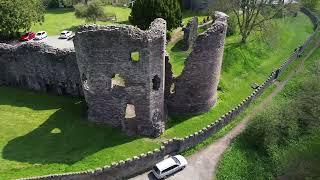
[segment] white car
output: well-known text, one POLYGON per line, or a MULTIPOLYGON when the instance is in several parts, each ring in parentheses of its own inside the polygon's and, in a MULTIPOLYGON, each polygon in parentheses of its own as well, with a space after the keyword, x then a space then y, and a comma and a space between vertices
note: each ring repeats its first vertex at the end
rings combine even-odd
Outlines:
POLYGON ((47 37, 47 35, 48 37, 47 32, 43 31, 39 31, 41 32, 37 32, 35 37, 34 40, 41 40, 47 37))
POLYGON ((155 176, 156 178, 160 179, 165 178, 170 175, 176 172, 185 168, 187 164, 187 160, 182 156, 181 155, 177 155, 172 157, 171 157, 160 162, 156 164, 153 168, 152 172, 155 176))
POLYGON ((64 30, 66 31, 62 31, 59 38, 62 39, 67 39, 72 36, 72 31, 70 31, 64 30))

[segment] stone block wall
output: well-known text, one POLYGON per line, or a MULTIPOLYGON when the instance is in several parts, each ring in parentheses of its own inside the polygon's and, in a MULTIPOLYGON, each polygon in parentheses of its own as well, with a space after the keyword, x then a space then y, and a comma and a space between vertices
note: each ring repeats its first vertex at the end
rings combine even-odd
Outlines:
POLYGON ((164 98, 165 66, 166 23, 164 19, 156 19, 151 25, 149 30, 143 31, 135 27, 126 25, 120 26, 84 26, 77 33, 74 40, 78 64, 84 89, 85 98, 88 105, 88 119, 97 122, 107 123, 115 127, 120 127, 128 134, 135 134, 158 137, 164 130, 165 124, 164 98), (122 79, 121 85, 114 82, 115 75, 119 75, 122 79), (132 115, 128 118, 128 105, 130 105, 132 115), (138 60, 134 60, 132 56, 133 53, 137 56, 138 60))
POLYGON ((185 67, 181 75, 174 80, 173 85, 175 88, 167 101, 168 110, 170 114, 177 114, 181 115, 192 114, 199 114, 208 111, 216 103, 217 95, 217 89, 219 82, 224 49, 224 44, 227 28, 227 15, 218 11, 216 14, 216 20, 214 24, 203 33, 196 38, 193 49, 186 61, 185 67))
POLYGON ((23 44, 18 46, 14 46, 0 43, 0 85, 4 85, 9 86, 29 89, 37 91, 50 92, 61 95, 82 96, 83 94, 78 67, 76 60, 75 52, 71 50, 59 50, 43 44, 23 44))
POLYGON ((198 19, 197 17, 193 17, 188 23, 186 27, 184 28, 183 29, 184 35, 183 39, 184 43, 184 50, 188 50, 188 49, 193 47, 194 41, 196 40, 198 32, 198 19))

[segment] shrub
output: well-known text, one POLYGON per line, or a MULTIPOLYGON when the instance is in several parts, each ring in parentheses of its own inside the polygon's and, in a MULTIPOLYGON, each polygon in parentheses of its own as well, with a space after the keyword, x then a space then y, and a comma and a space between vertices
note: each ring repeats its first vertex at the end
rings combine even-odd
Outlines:
POLYGON ((170 41, 172 37, 171 32, 168 31, 166 34, 166 39, 168 43, 170 41))
POLYGON ((100 18, 105 18, 106 15, 104 11, 102 2, 99 0, 93 0, 88 3, 88 5, 87 5, 80 3, 75 6, 75 13, 76 17, 81 18, 85 18, 87 22, 92 22, 96 23, 96 21, 100 18))
POLYGON ((59 8, 59 4, 60 6, 59 1, 59 0, 49 0, 47 8, 59 8))
POLYGON ((87 13, 87 9, 86 5, 85 5, 81 3, 80 3, 76 5, 75 6, 75 16, 79 18, 83 18, 85 17, 87 13))
POLYGON ((235 34, 237 30, 237 24, 236 20, 237 21, 235 16, 230 16, 228 20, 227 36, 231 36, 235 34))
POLYGON ((320 126, 320 87, 319 80, 320 80, 319 76, 316 76, 307 81, 303 82, 300 93, 296 100, 294 105, 298 110, 298 120, 300 128, 303 133, 307 133, 311 131, 315 128, 320 126))
POLYGON ((267 154, 272 153, 273 149, 277 149, 277 147, 284 146, 293 140, 297 138, 299 134, 300 134, 296 109, 292 106, 291 102, 282 102, 268 109, 254 118, 253 122, 248 126, 247 130, 243 133, 243 137, 245 141, 248 145, 261 152, 267 154))

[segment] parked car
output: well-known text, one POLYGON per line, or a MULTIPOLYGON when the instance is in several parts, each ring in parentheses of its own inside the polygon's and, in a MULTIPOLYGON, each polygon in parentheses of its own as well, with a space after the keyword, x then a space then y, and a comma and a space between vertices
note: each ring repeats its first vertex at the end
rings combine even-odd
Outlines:
POLYGON ((34 39, 36 35, 34 32, 27 32, 27 33, 23 35, 20 39, 20 41, 28 41, 34 39))
POLYGON ((62 39, 67 39, 72 36, 72 31, 70 31, 64 30, 66 31, 62 31, 59 38, 62 39))
POLYGON ((187 164, 187 160, 182 156, 181 155, 177 155, 172 157, 171 157, 164 160, 156 164, 153 168, 152 172, 155 176, 156 178, 160 179, 165 178, 170 175, 176 172, 185 168, 187 164))
POLYGON ((47 35, 48 37, 47 32, 43 31, 39 31, 39 33, 38 31, 34 39, 37 40, 41 40, 47 37, 47 35))

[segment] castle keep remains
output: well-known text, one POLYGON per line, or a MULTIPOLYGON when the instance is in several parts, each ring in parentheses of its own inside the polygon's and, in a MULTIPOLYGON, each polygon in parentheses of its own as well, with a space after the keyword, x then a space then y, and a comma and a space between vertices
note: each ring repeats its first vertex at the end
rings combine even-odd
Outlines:
POLYGON ((88 106, 88 118, 93 121, 107 123, 116 127, 120 127, 129 134, 138 134, 150 136, 159 136, 164 130, 165 125, 164 102, 164 81, 166 29, 166 22, 162 19, 156 19, 151 25, 150 30, 144 31, 132 26, 88 26, 84 27, 77 33, 74 41, 78 64, 84 89, 84 93, 88 106))

